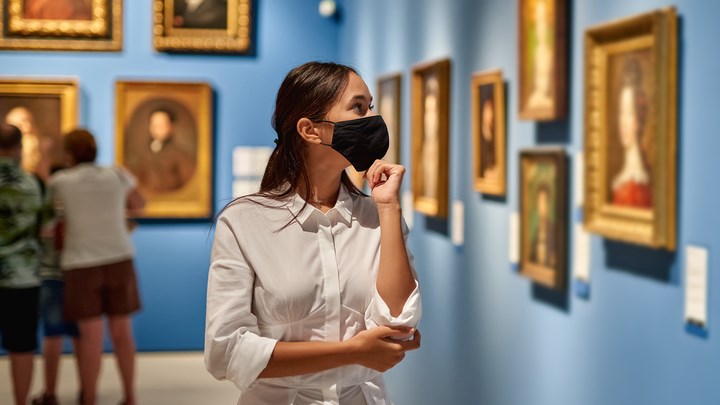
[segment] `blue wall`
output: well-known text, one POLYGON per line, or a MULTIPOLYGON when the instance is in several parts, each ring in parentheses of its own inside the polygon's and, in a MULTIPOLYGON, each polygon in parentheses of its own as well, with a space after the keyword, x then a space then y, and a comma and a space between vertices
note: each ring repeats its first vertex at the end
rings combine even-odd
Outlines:
POLYGON ((411 239, 424 294, 423 347, 389 373, 389 385, 398 404, 486 404, 497 405, 720 404, 720 387, 714 378, 720 374, 720 341, 715 329, 719 322, 720 280, 715 273, 720 265, 717 254, 720 250, 717 179, 720 161, 712 156, 720 149, 720 139, 714 133, 720 122, 716 97, 720 89, 720 81, 710 79, 720 70, 718 2, 682 0, 676 2, 680 18, 679 41, 679 249, 675 255, 592 238, 591 295, 588 301, 569 292, 558 295, 536 287, 512 271, 508 263, 508 223, 511 212, 518 210, 518 150, 540 144, 564 145, 571 156, 582 149, 583 121, 583 31, 590 26, 668 5, 664 0, 570 0, 570 109, 567 121, 541 125, 517 120, 517 2, 502 0, 370 0, 345 2, 340 48, 341 61, 356 65, 373 89, 376 76, 389 72, 403 71, 403 162, 409 162, 410 109, 409 75, 411 66, 422 61, 445 57, 452 58, 450 199, 465 202, 465 246, 454 249, 448 236, 436 231, 437 226, 417 213, 411 239), (501 67, 508 85, 508 192, 506 200, 487 199, 474 192, 471 179, 470 84, 472 72, 501 67), (697 243, 710 249, 709 335, 705 337, 685 331, 683 320, 683 281, 684 246, 697 243))
MULTIPOLYGON (((257 2, 257 43, 255 56, 168 55, 155 52, 152 47, 152 1, 126 0, 124 14, 124 51, 117 53, 25 52, 0 51, 0 75, 11 76, 29 75, 43 77, 74 76, 79 79, 81 92, 80 123, 95 133, 99 141, 99 162, 109 164, 114 160, 114 82, 119 79, 187 80, 210 82, 215 91, 215 207, 221 207, 231 199, 231 153, 233 147, 241 145, 250 146, 271 145, 275 137, 270 124, 276 91, 288 69, 311 59, 333 60, 337 58, 339 29, 336 21, 320 18, 315 0, 261 0, 257 2)), ((203 348, 205 291, 212 235, 210 222, 193 223, 179 222, 142 224, 133 236, 137 252, 137 263, 144 310, 134 319, 139 350, 194 350, 203 348)))

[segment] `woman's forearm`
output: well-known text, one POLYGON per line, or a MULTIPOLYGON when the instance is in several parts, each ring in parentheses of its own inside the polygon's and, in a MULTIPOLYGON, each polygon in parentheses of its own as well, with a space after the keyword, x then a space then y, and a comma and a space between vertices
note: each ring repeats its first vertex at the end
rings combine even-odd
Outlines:
POLYGON ((414 289, 416 284, 412 273, 402 232, 402 212, 399 204, 391 204, 378 206, 381 231, 381 243, 380 260, 377 281, 377 289, 379 294, 388 306, 392 316, 397 316, 401 313, 406 301, 414 289))
POLYGON ((267 378, 284 377, 319 372, 334 368, 356 363, 355 354, 352 349, 352 343, 345 342, 278 342, 275 347, 267 366, 260 374, 259 378, 267 378))

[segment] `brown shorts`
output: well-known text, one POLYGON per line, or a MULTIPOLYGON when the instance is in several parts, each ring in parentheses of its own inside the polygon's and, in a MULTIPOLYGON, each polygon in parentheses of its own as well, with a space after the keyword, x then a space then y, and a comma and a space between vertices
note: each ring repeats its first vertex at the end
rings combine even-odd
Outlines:
POLYGON ((85 268, 81 268, 64 271, 65 297, 63 316, 66 321, 74 321, 97 317, 106 314, 111 316, 130 314, 140 309, 140 302, 133 260, 127 260, 121 262, 85 268))

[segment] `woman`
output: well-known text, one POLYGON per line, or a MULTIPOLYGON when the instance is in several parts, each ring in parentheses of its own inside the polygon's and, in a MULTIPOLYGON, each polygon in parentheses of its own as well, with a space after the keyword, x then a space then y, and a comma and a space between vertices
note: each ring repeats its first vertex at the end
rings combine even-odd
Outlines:
POLYGON ((369 89, 353 69, 339 64, 311 62, 291 70, 278 91, 273 122, 278 137, 258 194, 242 198, 227 207, 218 220, 208 282, 205 358, 207 370, 217 378, 230 380, 241 389, 239 404, 390 404, 381 373, 401 362, 406 351, 419 348, 420 334, 414 329, 420 319, 421 309, 418 287, 405 242, 408 227, 403 227, 398 195, 405 168, 378 160, 388 149, 387 129, 381 117, 373 114, 369 89), (357 171, 365 171, 372 197, 361 196, 343 169, 351 164, 357 171))
POLYGON ((48 186, 49 197, 56 207, 61 207, 64 223, 63 246, 60 260, 65 282, 63 315, 66 321, 76 321, 80 330, 79 351, 79 366, 83 405, 96 404, 96 390, 103 346, 103 316, 107 316, 110 334, 123 386, 125 405, 135 405, 134 378, 134 365, 135 349, 130 316, 140 308, 139 296, 133 262, 133 247, 125 223, 126 210, 136 211, 143 208, 144 200, 137 190, 135 179, 125 170, 95 165, 97 149, 94 138, 90 132, 80 129, 72 131, 63 137, 63 146, 69 168, 51 176, 48 186))
POLYGON ((612 184, 612 202, 616 205, 640 208, 652 208, 652 191, 648 166, 645 160, 641 144, 641 139, 644 132, 647 115, 648 103, 642 85, 642 79, 639 63, 634 59, 628 59, 623 66, 619 96, 617 124, 619 140, 624 152, 623 164, 619 172, 614 178, 612 184))

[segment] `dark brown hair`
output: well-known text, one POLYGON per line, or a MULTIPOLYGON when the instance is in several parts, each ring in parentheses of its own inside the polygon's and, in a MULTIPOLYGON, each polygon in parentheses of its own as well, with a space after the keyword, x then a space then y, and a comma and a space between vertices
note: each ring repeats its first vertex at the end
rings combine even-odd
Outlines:
MULTIPOLYGON (((352 67, 330 62, 308 62, 291 70, 284 79, 277 93, 275 110, 271 121, 277 137, 276 146, 271 154, 262 179, 259 193, 246 197, 259 196, 280 202, 291 196, 300 189, 309 194, 311 189, 307 160, 307 145, 297 131, 297 122, 304 117, 314 121, 325 119, 327 114, 347 87, 351 73, 358 74, 352 67)), ((362 193, 353 183, 344 170, 340 180, 350 194, 361 195, 362 193)), ((303 195, 305 202, 302 209, 306 208, 309 195, 303 195)), ((228 206, 244 198, 242 197, 231 202, 228 206)), ((292 220, 282 228, 290 224, 292 220)))
POLYGON ((63 136, 63 147, 73 158, 76 164, 95 161, 97 153, 97 146, 93 135, 88 131, 84 129, 76 129, 63 136))
POLYGON ((5 150, 11 150, 20 146, 22 142, 22 134, 19 128, 13 125, 2 123, 0 126, 0 149, 5 150))
MULTIPOLYGON (((273 115, 272 124, 277 136, 276 147, 270 157, 261 182, 260 195, 277 200, 285 198, 303 186, 306 193, 310 193, 310 186, 307 163, 306 144, 297 131, 297 122, 302 118, 308 118, 312 120, 323 120, 347 86, 350 73, 358 74, 355 70, 348 66, 335 63, 309 62, 293 69, 288 73, 280 87, 276 99, 275 111, 273 115)), ((344 171, 341 176, 341 181, 351 193, 361 194, 344 171)), ((307 201, 309 195, 302 197, 307 201)))

